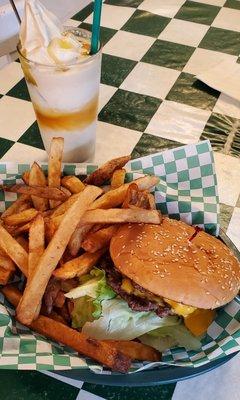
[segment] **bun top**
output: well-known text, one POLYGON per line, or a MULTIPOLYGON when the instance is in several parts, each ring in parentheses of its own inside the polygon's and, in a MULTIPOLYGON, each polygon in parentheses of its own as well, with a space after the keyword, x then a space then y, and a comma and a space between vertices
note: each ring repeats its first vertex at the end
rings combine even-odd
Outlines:
POLYGON ((183 304, 206 309, 214 309, 231 301, 238 293, 240 286, 240 265, 236 258, 220 240, 202 231, 198 232, 192 239, 195 228, 180 221, 164 218, 160 225, 142 224, 126 224, 121 226, 111 240, 110 249, 111 257, 117 269, 124 275, 154 294, 183 304))

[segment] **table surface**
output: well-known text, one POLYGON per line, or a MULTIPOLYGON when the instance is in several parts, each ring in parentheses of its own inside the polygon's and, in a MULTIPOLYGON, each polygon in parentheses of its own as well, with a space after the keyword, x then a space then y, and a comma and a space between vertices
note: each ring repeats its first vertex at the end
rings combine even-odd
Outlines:
MULTIPOLYGON (((240 103, 198 81, 195 77, 200 71, 214 64, 216 59, 221 60, 229 59, 237 60, 240 52, 240 0, 203 0, 198 2, 181 0, 106 0, 103 7, 101 35, 103 54, 96 152, 94 162, 100 163, 110 158, 130 153, 134 158, 208 138, 213 146, 218 181, 221 209, 221 225, 236 246, 240 248, 239 224, 240 220, 240 103)), ((0 397, 6 399, 56 399, 71 399, 94 400, 100 397, 111 400, 136 399, 141 400, 148 396, 151 400, 170 399, 180 400, 185 398, 206 399, 213 389, 218 399, 224 399, 228 390, 232 390, 231 399, 239 399, 240 388, 237 373, 239 369, 239 357, 235 357, 231 362, 217 370, 188 382, 142 389, 115 388, 79 383, 77 388, 55 380, 48 376, 34 372, 0 371, 1 381, 5 380, 6 384, 0 386, 0 397), (227 376, 225 391, 218 385, 227 376)), ((15 61, 0 71, 0 156, 2 161, 31 162, 35 160, 43 161, 47 159, 19 62, 15 61)), ((67 25, 78 26, 91 30, 92 12, 92 3, 67 21, 67 25)))

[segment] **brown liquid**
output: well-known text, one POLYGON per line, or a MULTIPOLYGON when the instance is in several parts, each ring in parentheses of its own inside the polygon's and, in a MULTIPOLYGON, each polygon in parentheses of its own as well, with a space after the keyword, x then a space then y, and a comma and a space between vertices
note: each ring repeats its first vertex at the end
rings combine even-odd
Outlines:
POLYGON ((68 112, 64 113, 53 109, 44 109, 39 107, 34 104, 34 107, 37 119, 41 127, 46 128, 50 128, 56 130, 63 130, 70 131, 76 129, 83 129, 94 121, 97 115, 98 97, 96 96, 82 108, 74 112, 68 112))

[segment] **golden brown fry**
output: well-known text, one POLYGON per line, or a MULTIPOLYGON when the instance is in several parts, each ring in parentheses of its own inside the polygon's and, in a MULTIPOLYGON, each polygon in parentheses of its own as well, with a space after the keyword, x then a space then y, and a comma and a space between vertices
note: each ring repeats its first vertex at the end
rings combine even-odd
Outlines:
POLYGON ((23 233, 28 232, 31 224, 31 221, 21 226, 16 226, 18 227, 12 226, 7 226, 6 228, 11 235, 13 236, 17 236, 23 233), (10 228, 12 229, 9 229, 10 228))
POLYGON ((151 347, 142 343, 133 341, 109 340, 103 340, 103 342, 113 345, 115 347, 124 354, 129 357, 133 360, 137 360, 148 361, 156 362, 161 360, 161 355, 158 351, 151 347))
POLYGON ((10 257, 23 273, 26 277, 28 273, 28 255, 26 251, 23 248, 6 230, 1 224, 0 227, 0 246, 8 255, 10 257))
POLYGON ((153 210, 148 210, 142 209, 136 208, 138 209, 113 209, 103 210, 97 209, 99 210, 90 210, 85 213, 81 220, 81 224, 87 224, 106 223, 110 224, 121 223, 141 223, 160 224, 162 219, 160 212, 153 210))
POLYGON ((62 280, 70 279, 75 277, 79 277, 89 272, 96 263, 104 253, 106 251, 105 249, 101 249, 94 253, 87 253, 87 252, 78 257, 67 262, 62 266, 59 268, 53 271, 53 276, 58 279, 64 279, 62 280))
POLYGON ((123 185, 124 183, 126 172, 126 170, 124 169, 116 169, 113 173, 111 180, 111 189, 115 189, 123 185))
POLYGON ((148 197, 150 208, 150 209, 155 210, 156 210, 156 206, 155 199, 154 195, 150 193, 148 193, 148 197))
POLYGON ((10 226, 14 225, 14 226, 18 225, 25 224, 35 218, 38 213, 38 211, 37 210, 33 208, 30 208, 28 209, 15 214, 5 217, 4 222, 5 223, 10 226))
MULTIPOLYGON (((60 188, 61 182, 61 167, 63 152, 64 143, 64 139, 61 137, 56 137, 52 139, 51 144, 49 157, 48 170, 48 186, 54 188, 60 188)), ((50 200, 50 208, 53 208, 60 204, 58 202, 50 200)))
POLYGON ((40 259, 44 251, 45 246, 44 227, 44 222, 43 218, 39 213, 33 221, 32 222, 29 231, 29 248, 28 269, 28 281, 32 279, 31 278, 40 259))
POLYGON ((84 191, 85 186, 78 177, 74 176, 64 176, 61 180, 61 184, 66 188, 73 194, 80 193, 83 189, 84 191))
MULTIPOLYGON (((43 335, 58 342, 62 343, 72 348, 78 352, 94 359, 112 369, 119 372, 127 372, 131 364, 130 358, 120 352, 111 344, 93 339, 88 336, 57 321, 47 317, 40 315, 37 319, 30 324, 30 328, 43 335)), ((10 303, 17 307, 21 299, 21 294, 12 284, 0 289, 10 303)))
POLYGON ((13 270, 9 270, 4 268, 0 266, 0 285, 6 285, 9 281, 11 278, 13 274, 13 270))
POLYGON ((53 218, 59 215, 61 215, 65 213, 76 200, 78 198, 76 193, 70 197, 63 203, 61 204, 53 210, 53 212, 51 216, 53 218))
POLYGON ((0 268, 11 271, 15 271, 15 265, 12 260, 7 254, 7 253, 0 248, 0 268))
POLYGON ((115 233, 117 231, 118 227, 117 225, 111 225, 111 226, 101 229, 95 232, 90 232, 86 237, 83 242, 81 247, 86 251, 91 253, 95 253, 98 250, 107 247, 112 237, 115 233))
POLYGON ((130 208, 151 209, 149 201, 149 192, 145 190, 146 191, 141 191, 139 190, 137 185, 133 182, 128 188, 125 199, 123 203, 122 208, 130 208))
POLYGON ((18 199, 14 202, 2 213, 1 218, 3 219, 13 214, 15 214, 21 211, 23 211, 31 207, 31 200, 30 196, 21 194, 18 199))
POLYGON ((17 238, 16 236, 16 241, 20 244, 27 253, 29 252, 29 244, 27 239, 26 239, 22 236, 18 236, 17 238))
POLYGON ((59 322, 65 325, 68 325, 65 319, 59 314, 55 311, 52 311, 48 316, 49 318, 59 322))
MULTIPOLYGON (((105 209, 109 208, 116 207, 122 204, 126 195, 127 190, 130 184, 130 183, 123 185, 119 188, 110 191, 104 194, 98 199, 94 201, 90 209, 105 209)), ((89 232, 93 225, 85 226, 81 226, 80 223, 76 230, 72 236, 70 242, 68 246, 70 252, 72 256, 76 256, 80 248, 85 235, 89 232)), ((136 183, 140 190, 148 189, 155 185, 159 182, 159 178, 152 176, 146 176, 133 181, 136 183)))
POLYGON ((111 178, 114 171, 123 167, 131 158, 131 156, 125 156, 117 158, 111 160, 107 162, 87 177, 84 182, 88 184, 91 184, 99 186, 103 184, 103 183, 111 178))
POLYGON ((22 173, 22 179, 26 185, 29 185, 29 181, 30 171, 28 170, 22 173))
MULTIPOLYGON (((46 187, 47 185, 47 180, 41 167, 35 162, 34 162, 31 168, 29 175, 29 185, 32 186, 41 186, 46 187)), ((44 211, 48 209, 48 200, 46 199, 35 196, 32 196, 32 200, 35 208, 40 211, 44 211)))
POLYGON ((17 309, 17 315, 20 321, 24 324, 30 324, 33 320, 44 293, 47 285, 52 273, 56 267, 64 252, 71 237, 83 215, 95 198, 101 194, 101 189, 93 186, 89 186, 84 189, 84 191, 78 194, 78 199, 65 214, 53 238, 44 252, 35 270, 30 282, 26 287, 20 304, 17 309))
MULTIPOLYGON (((116 189, 110 191, 102 195, 99 199, 95 200, 91 207, 91 209, 97 209, 99 208, 104 209, 116 207, 120 206, 123 202, 125 198, 128 188, 131 184, 132 183, 127 183, 116 189)), ((132 182, 137 185, 140 191, 141 190, 145 190, 150 188, 158 184, 159 180, 159 178, 155 176, 145 176, 136 180, 132 182)))
POLYGON ((58 200, 59 201, 64 201, 69 197, 64 192, 57 188, 44 187, 36 186, 29 186, 22 184, 17 184, 13 185, 0 185, 0 191, 1 189, 8 192, 9 192, 25 194, 30 195, 34 195, 42 198, 58 200))

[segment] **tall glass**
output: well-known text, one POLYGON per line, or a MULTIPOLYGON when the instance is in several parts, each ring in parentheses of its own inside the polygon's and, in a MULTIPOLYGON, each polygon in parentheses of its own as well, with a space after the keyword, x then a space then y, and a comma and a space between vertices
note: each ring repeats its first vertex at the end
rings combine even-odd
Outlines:
MULTIPOLYGON (((64 138, 64 162, 81 162, 91 159, 94 154, 95 149, 96 129, 98 102, 100 80, 101 62, 101 50, 94 55, 86 57, 74 64, 62 67, 54 65, 44 65, 29 60, 22 54, 20 44, 18 50, 23 71, 26 79, 29 92, 32 101, 42 138, 47 152, 49 152, 51 140, 54 137, 59 136, 64 138)), ((91 33, 83 29, 77 28, 69 28, 65 29, 78 37, 90 39, 91 33)))

